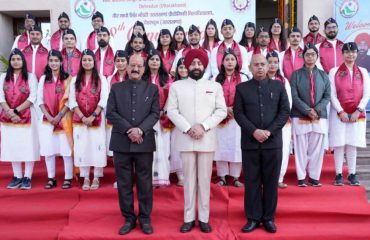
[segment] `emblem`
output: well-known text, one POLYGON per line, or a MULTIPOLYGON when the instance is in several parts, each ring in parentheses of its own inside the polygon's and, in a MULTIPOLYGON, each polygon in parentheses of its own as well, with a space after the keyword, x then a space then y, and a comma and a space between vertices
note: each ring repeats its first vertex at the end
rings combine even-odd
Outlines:
POLYGON ((21 93, 26 93, 26 88, 23 86, 21 86, 19 90, 21 93))
POLYGON ((59 85, 56 89, 56 93, 61 93, 62 91, 62 89, 59 85))

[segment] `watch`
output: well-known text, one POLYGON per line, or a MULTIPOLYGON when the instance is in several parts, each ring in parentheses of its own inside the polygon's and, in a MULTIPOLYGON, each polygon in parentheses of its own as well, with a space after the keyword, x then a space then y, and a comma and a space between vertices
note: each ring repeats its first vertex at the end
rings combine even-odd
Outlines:
POLYGON ((358 112, 362 113, 363 111, 364 110, 358 107, 357 110, 358 112))
POLYGON ((13 111, 15 114, 19 116, 20 114, 20 112, 15 108, 13 111))
POLYGON ((94 113, 93 111, 92 116, 96 118, 98 115, 95 111, 94 113))

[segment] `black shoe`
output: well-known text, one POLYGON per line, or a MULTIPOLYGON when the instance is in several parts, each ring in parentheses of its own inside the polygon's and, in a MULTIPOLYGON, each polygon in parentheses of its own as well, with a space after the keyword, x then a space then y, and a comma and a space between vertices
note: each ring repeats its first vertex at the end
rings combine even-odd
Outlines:
POLYGON ((355 174, 350 174, 348 177, 348 183, 352 186, 360 186, 360 183, 358 179, 357 180, 357 175, 355 174))
POLYGON ((180 232, 183 233, 185 233, 190 232, 195 225, 195 221, 191 221, 193 222, 184 222, 180 228, 180 232))
POLYGON ((20 189, 25 190, 31 189, 32 185, 31 183, 31 179, 27 177, 23 177, 22 182, 20 186, 20 189))
POLYGON ((57 184, 55 179, 53 178, 48 178, 48 182, 47 183, 44 187, 46 189, 51 189, 55 187, 56 187, 57 184))
POLYGON ((197 221, 199 222, 199 227, 202 232, 206 233, 210 233, 212 230, 211 225, 210 227, 209 223, 204 222, 200 221, 197 221))
POLYGON ((270 221, 264 221, 263 224, 266 231, 270 233, 275 233, 276 231, 276 225, 275 225, 273 220, 268 220, 270 221))
POLYGON ((245 233, 251 232, 255 229, 259 227, 260 223, 259 221, 255 221, 255 220, 248 219, 247 225, 246 223, 242 228, 241 231, 245 233))
POLYGON ((344 181, 343 176, 342 174, 338 174, 335 176, 335 180, 334 185, 337 186, 342 186, 344 185, 344 181))
POLYGON ((322 186, 319 180, 314 180, 316 179, 309 178, 309 185, 315 187, 321 187, 322 186))
POLYGON ((140 223, 141 228, 143 233, 146 234, 151 234, 153 233, 153 229, 151 223, 140 223))
POLYGON ((298 180, 298 185, 297 183, 298 187, 307 187, 306 180, 304 179, 300 180, 298 180))
POLYGON ((12 181, 8 184, 7 188, 10 189, 15 189, 20 187, 22 182, 22 178, 13 177, 12 181))
POLYGON ((133 229, 136 227, 136 224, 129 221, 125 221, 127 222, 119 229, 119 235, 123 235, 127 234, 133 229))

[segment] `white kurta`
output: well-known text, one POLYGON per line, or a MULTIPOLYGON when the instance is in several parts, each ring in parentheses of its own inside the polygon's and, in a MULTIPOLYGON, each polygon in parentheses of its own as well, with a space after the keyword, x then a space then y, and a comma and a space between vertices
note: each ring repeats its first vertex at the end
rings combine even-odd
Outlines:
MULTIPOLYGON (((106 126, 104 110, 106 106, 108 97, 108 84, 106 78, 100 74, 101 84, 101 89, 100 100, 98 104, 102 108, 101 117, 101 122, 100 126, 96 127, 87 127, 86 125, 74 124, 73 128, 74 150, 74 160, 75 166, 80 167, 105 167, 107 162, 106 157, 106 141, 105 124, 106 126)), ((76 77, 74 77, 71 82, 70 92, 69 99, 69 104, 70 110, 78 106, 76 99, 75 88, 76 77)))
MULTIPOLYGON (((39 137, 40 147, 40 154, 43 156, 51 156, 55 155, 66 156, 72 156, 72 151, 67 139, 67 137, 64 131, 60 131, 56 132, 53 131, 54 127, 52 124, 43 120, 44 115, 41 110, 41 116, 38 122, 39 137)), ((44 104, 44 92, 45 74, 40 79, 38 86, 37 103, 38 107, 44 104)), ((56 79, 53 80, 56 81, 56 79)))
POLYGON ((175 145, 175 141, 176 135, 174 134, 175 130, 174 128, 171 132, 170 141, 170 171, 171 173, 176 172, 182 172, 183 166, 182 168, 182 163, 181 156, 180 152, 176 150, 175 145))
MULTIPOLYGON (((331 69, 329 73, 329 77, 331 84, 331 105, 329 119, 330 132, 329 137, 329 147, 336 147, 348 145, 358 147, 366 147, 366 118, 356 122, 352 123, 345 123, 341 121, 337 113, 342 111, 343 109, 338 99, 335 84, 335 75, 339 67, 336 67, 331 69)), ((360 108, 365 110, 368 101, 370 96, 370 83, 370 79, 366 69, 359 67, 363 77, 363 96, 358 106, 360 108)), ((352 78, 353 71, 350 72, 352 78)))
MULTIPOLYGON (((27 162, 38 161, 40 157, 39 150, 39 144, 37 126, 37 116, 35 108, 33 104, 35 104, 37 96, 37 80, 35 75, 28 73, 28 82, 30 90, 30 94, 27 100, 32 103, 31 108, 31 125, 7 124, 1 123, 1 161, 12 162, 27 162)), ((5 95, 2 87, 4 84, 6 74, 5 73, 0 76, 0 103, 6 102, 5 95)))
POLYGON ((164 131, 160 124, 159 120, 154 126, 155 133, 156 147, 156 151, 154 152, 153 169, 153 185, 169 185, 170 163, 169 159, 170 153, 170 131, 164 131))

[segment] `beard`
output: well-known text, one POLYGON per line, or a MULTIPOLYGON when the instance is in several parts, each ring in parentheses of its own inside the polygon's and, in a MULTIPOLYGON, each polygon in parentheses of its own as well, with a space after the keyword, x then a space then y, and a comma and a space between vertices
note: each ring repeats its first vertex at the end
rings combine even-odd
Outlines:
POLYGON ((318 27, 317 29, 309 29, 311 33, 315 33, 319 31, 318 27))
POLYGON ((335 39, 337 35, 337 33, 335 32, 330 32, 326 34, 326 37, 331 40, 335 39))
POLYGON ((102 39, 98 42, 99 47, 104 48, 108 45, 108 42, 107 42, 102 39))
POLYGON ((189 72, 189 77, 195 80, 198 80, 202 78, 204 74, 204 69, 203 71, 199 70, 193 70, 189 72))

